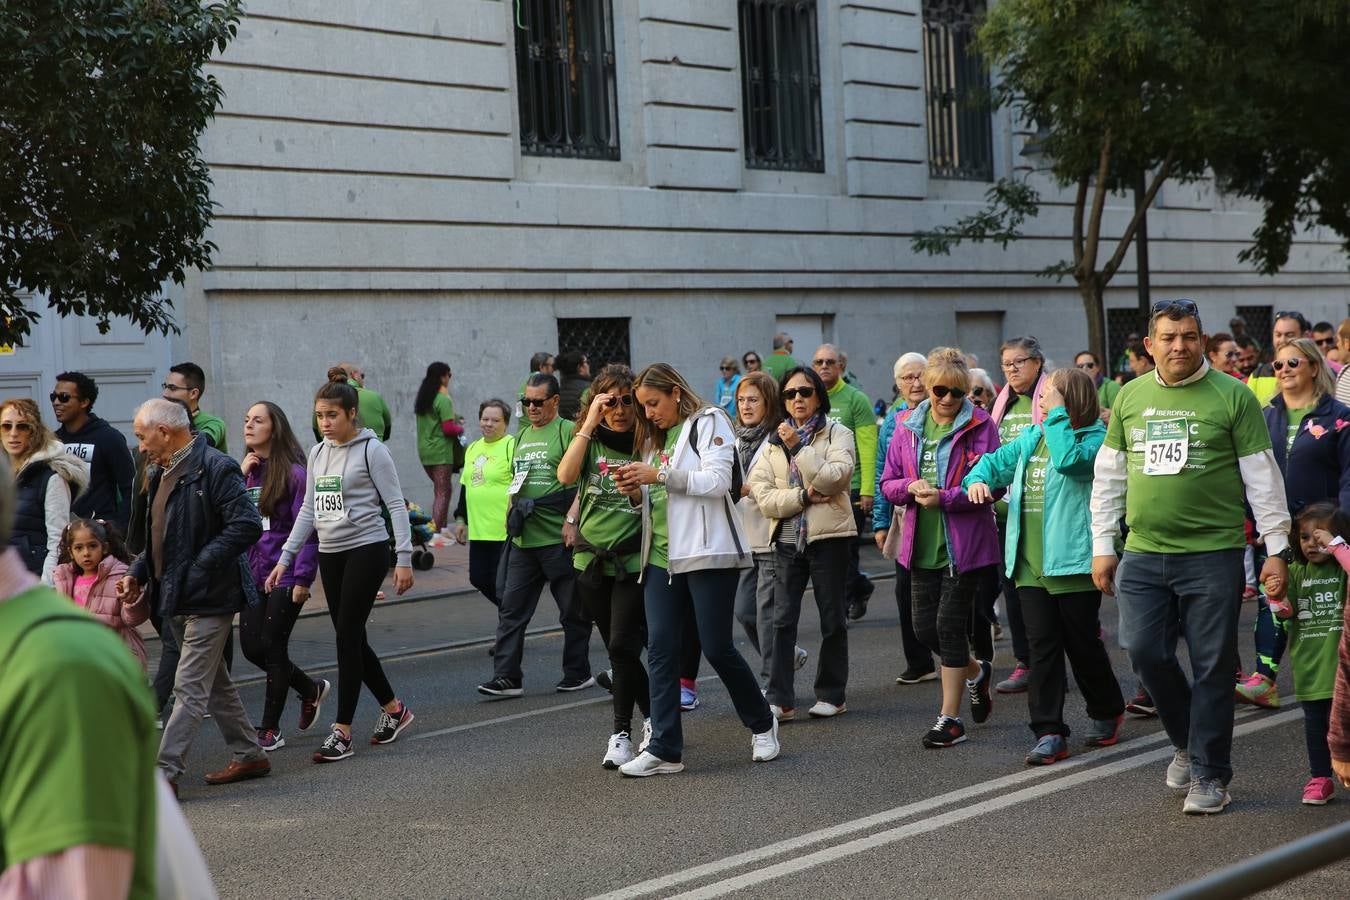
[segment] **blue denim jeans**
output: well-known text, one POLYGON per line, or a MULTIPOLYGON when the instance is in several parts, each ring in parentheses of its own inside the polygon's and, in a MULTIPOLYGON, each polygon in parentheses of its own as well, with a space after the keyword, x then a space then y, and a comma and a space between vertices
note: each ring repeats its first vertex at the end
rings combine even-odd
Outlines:
POLYGON ((1120 565, 1117 590, 1121 619, 1121 639, 1138 678, 1154 700, 1164 728, 1175 746, 1189 749, 1193 777, 1219 778, 1226 785, 1232 777, 1231 758, 1234 705, 1234 674, 1237 664, 1238 603, 1244 584, 1242 549, 1186 554, 1161 554, 1126 551, 1120 565), (1175 654, 1179 636, 1186 638, 1193 679, 1189 682, 1175 654))
POLYGON ((762 733, 772 728, 772 715, 751 669, 735 648, 732 637, 733 614, 739 576, 737 569, 704 570, 672 575, 664 568, 648 565, 643 576, 648 637, 648 661, 653 737, 647 751, 667 762, 682 762, 683 742, 679 701, 681 648, 686 610, 692 607, 704 656, 725 685, 741 720, 753 733, 762 733))

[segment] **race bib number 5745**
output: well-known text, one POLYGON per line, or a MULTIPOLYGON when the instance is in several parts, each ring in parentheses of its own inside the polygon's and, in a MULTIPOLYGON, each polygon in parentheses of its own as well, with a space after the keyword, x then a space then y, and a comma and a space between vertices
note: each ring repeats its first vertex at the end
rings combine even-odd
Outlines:
POLYGON ((1174 475, 1180 473, 1187 462, 1189 451, 1189 432, 1185 419, 1151 420, 1145 423, 1145 434, 1143 474, 1150 476, 1174 475))

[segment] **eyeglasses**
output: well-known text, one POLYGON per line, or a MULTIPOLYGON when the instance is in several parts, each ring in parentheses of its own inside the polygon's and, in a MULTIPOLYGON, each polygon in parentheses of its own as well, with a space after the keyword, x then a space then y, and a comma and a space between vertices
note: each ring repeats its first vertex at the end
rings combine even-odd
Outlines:
POLYGON ((1322 339, 1315 339, 1315 343, 1320 347, 1327 348, 1335 348, 1337 341, 1333 335, 1322 339))
POLYGON ((930 388, 931 393, 939 400, 945 399, 950 394, 953 399, 959 400, 965 396, 967 392, 961 388, 938 385, 930 388))
POLYGON ((161 384, 162 390, 171 392, 184 391, 190 390, 185 386, 174 385, 166 382, 161 384))
POLYGON ((15 431, 28 433, 33 431, 33 425, 25 421, 23 422, 0 422, 0 431, 6 432, 15 431))
POLYGON ((74 399, 74 395, 64 392, 51 392, 49 396, 50 401, 54 403, 67 403, 74 399))
POLYGON ((1224 355, 1226 359, 1235 359, 1240 356, 1240 352, 1235 350, 1227 351, 1224 355))
POLYGON ((519 401, 523 407, 542 407, 547 403, 550 398, 537 399, 520 396, 519 401))
MULTIPOLYGON (((626 394, 616 397, 611 397, 606 400, 604 405, 611 408, 620 403, 624 406, 632 406, 635 398, 630 394, 626 394)), ((542 405, 543 400, 537 402, 542 405)))
POLYGON ((1198 317, 1198 306, 1194 301, 1187 299, 1172 299, 1170 300, 1160 300, 1154 303, 1150 312, 1150 319, 1165 315, 1169 318, 1176 319, 1187 317, 1198 317))
POLYGON ((802 399, 809 399, 815 395, 815 387, 802 387, 800 388, 792 388, 786 389, 781 393, 784 399, 790 401, 800 396, 802 399))
POLYGON ((1001 368, 1005 371, 1011 371, 1018 370, 1032 360, 1032 357, 1025 356, 1002 363, 1001 368))
POLYGON ((832 367, 838 364, 839 360, 832 358, 818 358, 813 361, 814 367, 832 367))
POLYGON ((1301 358, 1296 358, 1285 360, 1277 360, 1271 363, 1272 368, 1275 372, 1279 372, 1287 366, 1292 371, 1298 369, 1303 362, 1301 358))
POLYGON ((920 381, 922 377, 921 372, 912 374, 900 376, 899 381, 906 383, 911 383, 920 381))
POLYGON ((1097 363, 1094 361, 1090 361, 1076 364, 1076 367, 1083 370, 1092 370, 1097 368, 1097 363))

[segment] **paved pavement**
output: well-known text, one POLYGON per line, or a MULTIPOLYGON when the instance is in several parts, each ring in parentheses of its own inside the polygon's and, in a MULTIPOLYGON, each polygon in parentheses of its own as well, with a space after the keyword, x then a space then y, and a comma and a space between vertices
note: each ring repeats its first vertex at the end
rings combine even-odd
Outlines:
MULTIPOLYGON (((562 897, 625 896, 940 897, 977 892, 989 897, 1140 897, 1350 817, 1350 796, 1318 809, 1298 804, 1306 769, 1300 712, 1240 710, 1233 806, 1211 821, 1182 817, 1179 797, 1161 785, 1168 749, 1155 721, 1131 720, 1120 746, 1078 754, 1052 768, 1028 769, 1021 760, 1032 742, 1022 697, 997 697, 991 721, 971 728, 971 741, 946 751, 924 751, 918 741, 937 711, 937 685, 896 686, 900 653, 890 581, 880 581, 868 617, 851 628, 849 712, 836 720, 796 722, 782 727, 783 756, 769 764, 751 764, 748 738, 719 682, 704 671, 701 708, 685 716, 686 773, 643 780, 625 780, 599 766, 610 727, 609 699, 596 689, 568 696, 552 693, 561 657, 555 609, 544 599, 525 655, 526 698, 486 702, 473 688, 491 672, 483 647, 493 625, 492 607, 477 594, 378 607, 369 632, 397 689, 418 717, 397 744, 376 748, 359 741, 354 759, 321 768, 308 760, 325 733, 287 731, 288 746, 272 755, 273 775, 259 781, 217 788, 184 779, 184 807, 225 897, 562 897)), ((326 672, 333 637, 325 616, 301 620, 293 644, 300 664, 326 672)), ((1270 896, 1350 897, 1350 870, 1343 866, 1305 877, 1270 896)), ((223 763, 223 745, 208 720, 188 769, 195 774, 223 763)), ((261 709, 261 679, 241 660, 237 670, 250 711, 261 709)), ((820 635, 813 609, 803 611, 802 644, 814 653, 820 635)), ((367 695, 357 715, 358 735, 373 726, 377 708, 367 695)), ((1069 724, 1080 731, 1086 723, 1077 693, 1069 694, 1069 724)), ((809 703, 812 661, 798 679, 799 702, 809 703)), ((1135 686, 1121 653, 1114 652, 1127 693, 1135 686)), ((1110 643, 1116 628, 1113 602, 1102 611, 1110 643)), ((1006 641, 997 645, 1001 673, 1011 662, 1006 641)), ((592 666, 605 665, 598 639, 592 642, 592 666)), ((883 572, 885 563, 869 552, 864 567, 883 572)))

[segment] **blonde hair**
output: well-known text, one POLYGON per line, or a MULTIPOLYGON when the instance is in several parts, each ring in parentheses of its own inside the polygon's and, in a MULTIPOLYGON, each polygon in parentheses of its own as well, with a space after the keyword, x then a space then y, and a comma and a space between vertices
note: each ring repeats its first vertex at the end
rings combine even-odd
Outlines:
MULTIPOLYGON (((1308 338, 1300 337, 1284 345, 1279 351, 1291 348, 1297 351, 1304 359, 1306 363, 1313 366, 1315 370, 1313 381, 1314 389, 1318 398, 1324 395, 1334 394, 1335 384, 1320 349, 1315 342, 1308 338)), ((1278 350, 1275 357, 1279 356, 1278 350)))
POLYGON ((7 408, 14 408, 23 419, 32 426, 27 451, 15 461, 21 463, 39 450, 47 446, 54 438, 52 433, 42 420, 41 413, 37 405, 33 400, 26 398, 9 398, 0 403, 0 415, 7 408))
POLYGON ((1076 429, 1083 428, 1100 419, 1100 405, 1096 385, 1093 378, 1077 368, 1064 368, 1052 372, 1049 377, 1050 383, 1062 396, 1072 427, 1076 429))
MULTIPOLYGON (((677 370, 667 363, 654 363, 643 369, 633 382, 634 395, 641 388, 650 388, 671 396, 677 388, 681 394, 677 403, 678 418, 682 422, 707 405, 677 370)), ((665 429, 659 429, 652 425, 644 412, 636 417, 634 451, 638 452, 656 448, 665 442, 665 429)))
POLYGON ((960 349, 949 347, 940 347, 932 349, 927 358, 922 378, 925 389, 930 389, 941 382, 950 387, 956 387, 968 392, 970 385, 970 371, 966 363, 965 355, 960 349))

